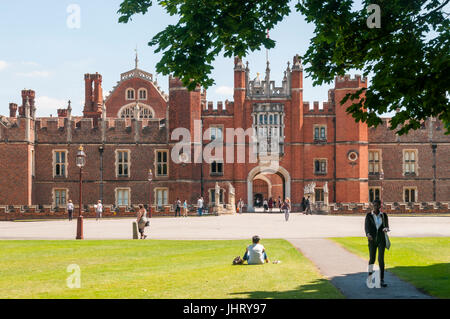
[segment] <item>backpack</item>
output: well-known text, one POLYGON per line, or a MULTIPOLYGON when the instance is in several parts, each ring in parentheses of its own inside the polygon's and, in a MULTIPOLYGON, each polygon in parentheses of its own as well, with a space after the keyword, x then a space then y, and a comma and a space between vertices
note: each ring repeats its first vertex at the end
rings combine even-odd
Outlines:
POLYGON ((243 264, 244 260, 240 258, 242 257, 238 256, 234 258, 232 264, 235 265, 243 264))

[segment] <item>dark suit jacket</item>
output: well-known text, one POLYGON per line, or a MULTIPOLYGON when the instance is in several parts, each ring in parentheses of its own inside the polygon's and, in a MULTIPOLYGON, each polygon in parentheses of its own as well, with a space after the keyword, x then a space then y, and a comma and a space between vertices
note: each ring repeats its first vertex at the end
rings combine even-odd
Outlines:
POLYGON ((376 225, 371 212, 366 215, 365 222, 365 231, 366 235, 370 234, 375 242, 385 242, 385 238, 383 230, 385 228, 389 228, 388 217, 386 213, 382 213, 382 219, 383 223, 377 231, 376 225))

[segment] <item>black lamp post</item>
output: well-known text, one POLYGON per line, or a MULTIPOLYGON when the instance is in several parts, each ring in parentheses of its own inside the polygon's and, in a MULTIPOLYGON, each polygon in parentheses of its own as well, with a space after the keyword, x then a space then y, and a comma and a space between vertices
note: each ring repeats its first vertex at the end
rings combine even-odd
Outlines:
POLYGON ((148 208, 149 214, 149 218, 153 217, 152 216, 151 207, 151 191, 152 191, 151 187, 151 183, 153 176, 152 170, 150 168, 148 172, 149 189, 149 204, 148 208))
POLYGON ((79 191, 79 215, 77 221, 77 234, 76 239, 80 239, 79 240, 83 239, 83 226, 82 205, 82 170, 86 163, 86 155, 83 150, 83 146, 80 146, 76 156, 76 164, 80 169, 79 191))

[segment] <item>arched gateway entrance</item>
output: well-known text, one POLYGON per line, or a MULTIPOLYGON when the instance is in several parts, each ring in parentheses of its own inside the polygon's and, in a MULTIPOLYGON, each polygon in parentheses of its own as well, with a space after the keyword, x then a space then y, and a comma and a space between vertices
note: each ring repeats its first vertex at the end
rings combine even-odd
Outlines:
POLYGON ((290 173, 282 167, 278 167, 277 172, 265 171, 265 168, 258 166, 251 170, 248 175, 247 184, 247 195, 248 211, 253 213, 255 206, 254 206, 256 198, 266 198, 271 197, 275 199, 279 196, 282 198, 291 197, 291 182, 290 173))

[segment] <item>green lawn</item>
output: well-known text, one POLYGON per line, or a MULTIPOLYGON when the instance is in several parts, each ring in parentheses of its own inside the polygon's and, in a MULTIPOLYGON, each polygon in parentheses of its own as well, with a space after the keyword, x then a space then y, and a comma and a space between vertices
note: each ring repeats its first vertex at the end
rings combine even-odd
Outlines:
POLYGON ((131 241, 123 241, 0 241, 0 298, 152 298, 179 299, 252 298, 343 298, 339 291, 320 275, 317 269, 290 244, 284 240, 262 240, 271 260, 281 260, 281 264, 276 264, 231 266, 234 256, 242 255, 249 240, 219 241, 165 241, 161 240, 131 241), (81 289, 71 289, 67 287, 66 280, 71 274, 66 271, 69 264, 78 264, 81 270, 81 289))
MULTIPOLYGON (((386 250, 385 257, 386 270, 390 271, 402 279, 411 283, 416 287, 425 292, 433 296, 441 298, 450 298, 450 237, 422 238, 403 238, 391 237, 391 250, 386 250)), ((350 251, 368 259, 367 238, 351 238, 333 238, 333 240, 346 248, 350 251)))

